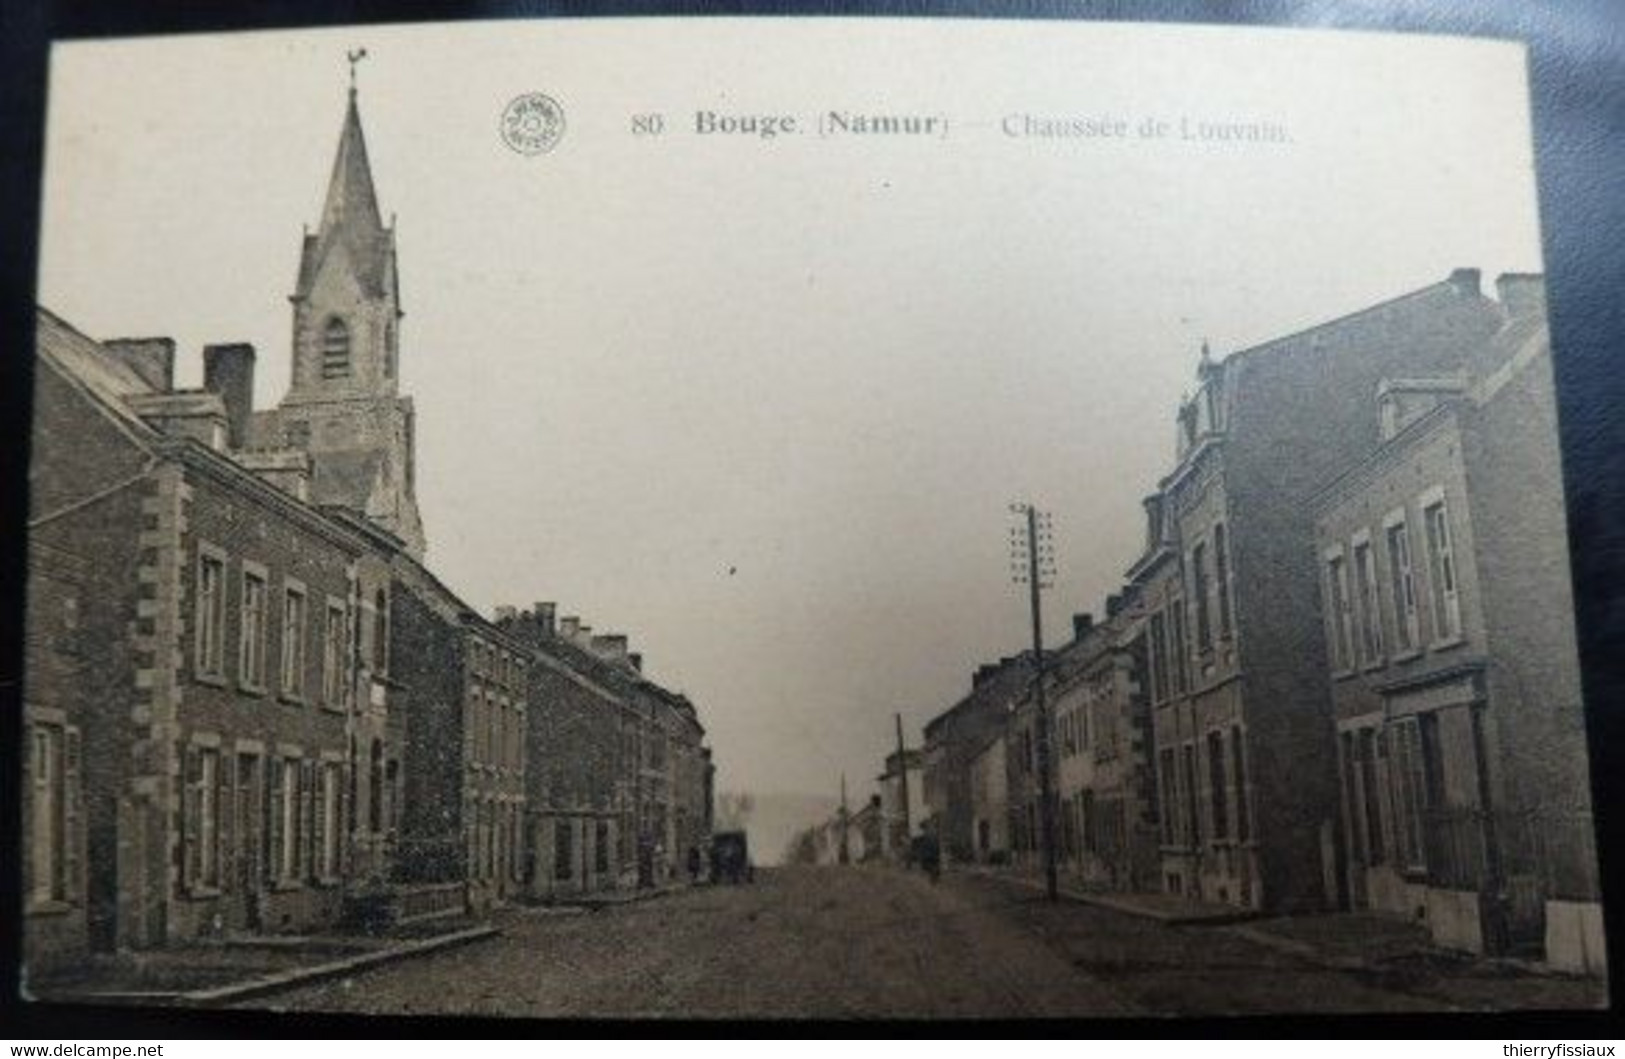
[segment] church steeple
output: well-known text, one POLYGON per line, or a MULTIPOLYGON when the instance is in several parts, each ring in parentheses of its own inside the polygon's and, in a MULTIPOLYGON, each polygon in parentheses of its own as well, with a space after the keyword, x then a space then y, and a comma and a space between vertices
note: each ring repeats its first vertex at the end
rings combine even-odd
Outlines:
POLYGON ((399 296, 393 223, 385 227, 376 193, 354 83, 354 64, 365 52, 350 52, 352 83, 318 229, 303 236, 298 276, 293 294, 293 360, 290 390, 276 414, 283 443, 305 448, 313 458, 312 500, 356 509, 401 538, 411 553, 421 557, 425 543, 415 499, 414 414, 410 399, 398 395, 399 296))
POLYGON ((321 233, 330 233, 342 228, 360 234, 373 234, 383 232, 357 101, 356 89, 352 86, 349 91, 348 106, 328 190, 321 223, 321 233))
POLYGON ((295 350, 292 397, 330 396, 352 393, 392 394, 396 391, 397 325, 400 315, 393 227, 383 225, 358 106, 356 89, 352 84, 318 230, 305 233, 293 301, 295 309, 295 350))

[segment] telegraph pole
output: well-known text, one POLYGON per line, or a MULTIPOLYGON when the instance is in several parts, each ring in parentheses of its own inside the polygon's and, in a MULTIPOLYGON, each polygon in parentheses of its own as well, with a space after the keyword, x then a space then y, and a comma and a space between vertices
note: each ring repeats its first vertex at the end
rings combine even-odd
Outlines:
POLYGON ((841 777, 841 799, 839 815, 840 831, 840 845, 838 858, 839 864, 846 865, 850 863, 850 854, 848 836, 848 815, 846 777, 843 771, 841 777))
POLYGON ((910 808, 908 784, 908 771, 903 729, 900 713, 894 714, 896 729, 899 781, 902 822, 900 848, 899 853, 902 863, 907 864, 910 847, 910 808))
POLYGON ((1044 861, 1047 899, 1054 902, 1058 896, 1057 863, 1052 789, 1051 742, 1044 676, 1045 662, 1042 633, 1041 591, 1054 585, 1054 557, 1049 513, 1039 511, 1029 503, 1014 503, 1009 510, 1025 524, 1011 530, 1013 581, 1029 585, 1034 664, 1034 694, 1036 713, 1041 842, 1044 861))

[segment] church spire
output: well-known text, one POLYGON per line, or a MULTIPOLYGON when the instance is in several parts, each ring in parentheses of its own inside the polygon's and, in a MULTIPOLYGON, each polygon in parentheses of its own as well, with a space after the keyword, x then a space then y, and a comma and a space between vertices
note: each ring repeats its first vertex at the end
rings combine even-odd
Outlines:
POLYGON ((351 79, 345 115, 318 229, 305 238, 294 299, 307 298, 324 263, 342 246, 344 265, 353 275, 364 295, 371 298, 394 297, 393 255, 394 249, 393 230, 384 225, 374 184, 354 85, 355 65, 367 53, 362 49, 348 53, 351 79))
POLYGON ((372 234, 382 230, 383 226, 375 192, 359 112, 354 84, 350 88, 347 110, 321 221, 320 234, 325 235, 342 225, 357 229, 356 234, 372 234))

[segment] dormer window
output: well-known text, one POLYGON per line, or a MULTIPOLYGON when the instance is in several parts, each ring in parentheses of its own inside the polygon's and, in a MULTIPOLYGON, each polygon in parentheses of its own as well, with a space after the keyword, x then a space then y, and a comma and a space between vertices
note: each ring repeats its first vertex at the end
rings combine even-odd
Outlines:
POLYGON ((351 374, 350 353, 350 337, 348 328, 342 319, 334 317, 327 322, 323 334, 321 373, 323 379, 347 378, 351 374))

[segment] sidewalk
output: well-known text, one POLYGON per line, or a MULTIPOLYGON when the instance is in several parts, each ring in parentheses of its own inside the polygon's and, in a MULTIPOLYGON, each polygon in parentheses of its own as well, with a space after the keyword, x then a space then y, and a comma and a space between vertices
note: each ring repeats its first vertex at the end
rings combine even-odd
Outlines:
MULTIPOLYGON (((1235 923, 1258 918, 1261 913, 1231 905, 1211 902, 1193 902, 1168 894, 1120 892, 1085 888, 1062 876, 1056 893, 1070 900, 1154 920, 1171 925, 1218 925, 1235 923)), ((1042 875, 1017 869, 999 869, 966 864, 952 869, 1006 880, 1040 892, 1046 889, 1042 875)))
MULTIPOLYGON (((1189 902, 1168 895, 1109 893, 1062 885, 1057 889, 1067 899, 1177 926, 1219 930, 1319 967, 1347 973, 1381 988, 1437 999, 1456 1009, 1493 1011, 1519 1009, 1560 1010, 1608 1006, 1608 989, 1605 981, 1566 974, 1532 961, 1488 958, 1435 946, 1424 924, 1368 912, 1337 912, 1277 917, 1231 906, 1189 902)), ((1044 880, 1030 872, 975 866, 958 870, 1003 880, 1041 892, 1044 880)))
POLYGON ((183 1006, 214 1006, 341 975, 498 935, 497 927, 460 918, 453 922, 408 925, 384 935, 254 936, 201 941, 147 952, 134 952, 102 957, 72 972, 25 979, 21 992, 29 998, 48 1001, 111 1004, 165 1004, 183 1006))

